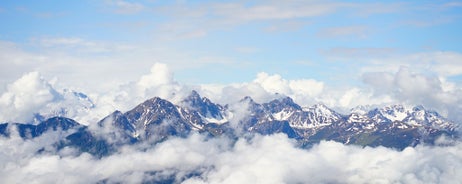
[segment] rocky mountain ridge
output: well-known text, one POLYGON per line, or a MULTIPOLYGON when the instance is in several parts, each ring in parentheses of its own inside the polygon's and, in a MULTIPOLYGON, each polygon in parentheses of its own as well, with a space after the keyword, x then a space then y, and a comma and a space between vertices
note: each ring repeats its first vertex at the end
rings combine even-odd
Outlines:
POLYGON ((318 104, 308 107, 302 107, 297 104, 289 97, 285 97, 261 104, 257 103, 250 97, 246 97, 238 102, 237 107, 224 106, 214 103, 206 97, 201 97, 196 91, 192 91, 190 95, 178 104, 174 104, 164 99, 157 97, 149 99, 126 112, 115 111, 97 123, 97 127, 103 129, 104 136, 96 136, 102 133, 95 133, 98 129, 92 129, 79 124, 70 118, 56 117, 45 120, 37 125, 10 123, 0 124, 0 135, 9 136, 11 131, 18 130, 22 138, 33 138, 41 135, 49 130, 64 131, 74 128, 76 132, 66 137, 66 140, 59 143, 60 147, 69 146, 75 146, 84 151, 102 155, 107 154, 118 145, 131 144, 148 140, 162 141, 171 136, 186 136, 195 131, 215 136, 225 135, 238 137, 244 134, 252 134, 256 133, 266 135, 278 133, 282 133, 296 140, 302 147, 311 145, 323 140, 331 140, 348 144, 353 144, 365 146, 382 146, 400 149, 421 144, 434 144, 439 137, 444 136, 454 139, 458 138, 458 124, 450 121, 441 116, 436 112, 427 110, 421 106, 410 108, 400 105, 395 105, 369 110, 355 110, 346 115, 338 113, 324 105, 318 104))

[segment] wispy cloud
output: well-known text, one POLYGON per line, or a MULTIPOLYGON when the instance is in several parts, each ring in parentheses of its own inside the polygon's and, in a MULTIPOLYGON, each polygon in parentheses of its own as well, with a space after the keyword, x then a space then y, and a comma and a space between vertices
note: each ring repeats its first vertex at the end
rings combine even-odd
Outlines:
POLYGON ((76 37, 44 37, 46 38, 33 39, 32 41, 37 43, 41 46, 50 48, 59 49, 71 49, 76 52, 76 49, 81 52, 94 53, 104 53, 124 51, 131 50, 135 49, 137 47, 130 45, 126 44, 110 43, 99 41, 92 41, 86 40, 82 38, 76 37))
POLYGON ((145 9, 145 7, 143 4, 136 2, 131 2, 124 0, 107 0, 106 2, 110 5, 114 7, 116 13, 125 14, 130 14, 137 13, 145 9))
POLYGON ((263 4, 257 4, 253 6, 248 6, 241 4, 235 4, 231 3, 225 4, 218 4, 211 7, 216 15, 224 17, 226 19, 228 19, 232 22, 238 22, 245 21, 243 22, 258 20, 270 20, 291 19, 307 17, 312 17, 319 16, 327 14, 334 12, 338 8, 345 5, 341 3, 329 3, 323 2, 323 3, 315 1, 311 2, 291 1, 282 2, 276 3, 271 2, 263 4))
POLYGON ((264 29, 264 30, 268 32, 284 32, 295 31, 303 28, 304 27, 309 25, 313 23, 309 21, 301 21, 289 20, 287 21, 277 21, 273 23, 270 23, 272 24, 264 29))
POLYGON ((453 2, 448 2, 442 5, 442 7, 449 8, 453 8, 462 7, 462 2, 458 1, 451 1, 453 2))
MULTIPOLYGON (((425 71, 431 73, 435 73, 440 76, 446 77, 462 75, 462 68, 459 63, 460 60, 462 60, 462 54, 457 52, 441 51, 435 52, 426 52, 412 53, 391 55, 390 57, 380 57, 380 55, 372 55, 369 57, 365 57, 357 61, 363 64, 360 70, 364 72, 373 71, 396 71, 402 66, 406 66, 418 71, 425 71)), ((347 57, 343 57, 347 60, 347 57)))
POLYGON ((255 53, 259 51, 259 49, 255 47, 238 47, 234 49, 236 50, 236 51, 240 53, 248 54, 255 53))
POLYGON ((358 58, 375 58, 386 57, 390 57, 396 54, 397 50, 398 49, 392 48, 377 48, 371 47, 367 48, 367 47, 362 48, 342 47, 334 47, 336 48, 325 49, 327 50, 322 50, 321 53, 327 57, 338 58, 347 58, 351 59, 358 58))
POLYGON ((367 38, 368 35, 370 31, 370 29, 366 26, 356 25, 358 26, 351 26, 335 27, 327 28, 318 32, 317 35, 324 38, 329 38, 348 37, 353 37, 362 39, 367 38))

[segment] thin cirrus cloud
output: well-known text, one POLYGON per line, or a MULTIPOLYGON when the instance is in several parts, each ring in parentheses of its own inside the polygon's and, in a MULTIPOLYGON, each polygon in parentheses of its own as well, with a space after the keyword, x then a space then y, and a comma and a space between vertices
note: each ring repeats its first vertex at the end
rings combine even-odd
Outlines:
POLYGON ((365 47, 333 47, 335 48, 331 48, 320 51, 321 53, 322 54, 329 58, 342 59, 347 59, 368 58, 372 58, 374 59, 382 57, 390 57, 397 54, 396 51, 398 50, 394 48, 387 48, 365 47))
POLYGON ((329 28, 325 28, 325 29, 318 32, 317 35, 324 38, 331 38, 346 37, 353 36, 356 38, 360 38, 362 39, 367 38, 370 27, 369 29, 367 26, 356 25, 352 25, 354 26, 333 27, 329 28))
POLYGON ((321 3, 317 2, 303 3, 292 1, 276 3, 270 3, 262 5, 249 6, 245 6, 241 4, 227 4, 215 5, 211 6, 216 14, 225 18, 231 19, 235 21, 245 21, 243 22, 258 20, 267 20, 290 19, 304 17, 311 17, 323 15, 333 12, 336 9, 342 5, 339 3, 321 3))
POLYGON ((143 4, 135 2, 131 2, 123 0, 107 0, 106 3, 112 7, 113 7, 115 12, 121 14, 132 14, 140 12, 146 8, 143 4))
POLYGON ((116 43, 110 43, 99 41, 91 41, 87 40, 77 37, 55 37, 49 38, 45 38, 33 39, 32 42, 38 44, 38 47, 52 48, 60 50, 67 49, 66 51, 69 53, 77 51, 80 51, 80 53, 111 53, 124 51, 128 51, 136 49, 136 47, 132 45, 116 43))
MULTIPOLYGON (((336 12, 340 10, 362 9, 364 5, 349 3, 314 1, 309 2, 297 1, 284 1, 282 2, 267 2, 263 3, 259 2, 250 4, 230 2, 231 3, 201 3, 193 8, 181 3, 171 5, 167 5, 157 8, 162 15, 167 15, 172 19, 168 23, 164 23, 162 27, 186 28, 190 31, 180 30, 175 30, 179 32, 197 32, 193 30, 204 30, 208 32, 222 29, 225 25, 227 29, 251 22, 255 22, 278 21, 283 21, 287 20, 292 21, 290 30, 302 28, 299 20, 298 23, 293 22, 298 19, 302 19, 318 17, 328 15, 336 12)), ((271 31, 284 29, 287 30, 287 24, 284 24, 284 28, 280 28, 272 26, 265 29, 271 31)), ((301 25, 306 25, 306 22, 301 25)))
MULTIPOLYGON (((419 71, 425 71, 428 73, 435 73, 439 76, 444 77, 457 77, 462 75, 462 66, 458 63, 462 58, 462 54, 457 52, 447 51, 436 51, 434 52, 422 52, 407 54, 396 54, 398 55, 389 54, 380 58, 373 55, 357 58, 357 62, 363 64, 363 67, 360 68, 361 72, 382 71, 396 71, 402 66, 406 66, 414 70, 419 71)), ((339 57, 347 61, 350 60, 346 56, 339 57)), ((386 49, 384 50, 377 50, 381 52, 387 52, 391 49, 386 49)), ((334 51, 333 55, 337 54, 335 52, 334 51)), ((348 54, 352 52, 347 52, 348 54)))

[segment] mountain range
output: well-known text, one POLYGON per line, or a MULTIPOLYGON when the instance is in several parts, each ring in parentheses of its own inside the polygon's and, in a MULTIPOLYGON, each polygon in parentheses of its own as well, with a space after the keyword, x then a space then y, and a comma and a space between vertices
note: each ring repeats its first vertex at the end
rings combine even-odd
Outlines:
MULTIPOLYGON (((149 99, 126 112, 116 111, 110 114, 101 120, 94 126, 86 126, 66 117, 58 116, 42 120, 37 124, 15 123, 6 123, 0 124, 0 135, 7 137, 17 134, 24 139, 32 139, 48 132, 63 132, 62 140, 57 140, 55 146, 59 149, 70 146, 100 157, 110 154, 116 150, 118 146, 143 142, 155 143, 167 139, 172 136, 186 137, 192 132, 197 132, 205 134, 211 137, 220 136, 228 136, 234 138, 244 137, 255 133, 265 135, 280 133, 285 134, 296 141, 300 147, 307 147, 324 140, 330 140, 348 144, 377 147, 381 146, 402 149, 420 144, 426 144, 433 145, 442 136, 452 139, 459 139, 459 125, 446 119, 434 111, 428 110, 421 106, 409 107, 401 105, 393 105, 372 109, 358 108, 354 109, 348 114, 340 114, 322 104, 317 104, 310 107, 302 107, 296 103, 289 97, 284 97, 260 104, 255 102, 251 97, 245 97, 236 104, 232 105, 222 105, 214 103, 206 97, 201 97, 195 90, 191 94, 176 104, 162 98, 156 97, 149 99)), ((78 97, 87 98, 82 93, 78 97)))

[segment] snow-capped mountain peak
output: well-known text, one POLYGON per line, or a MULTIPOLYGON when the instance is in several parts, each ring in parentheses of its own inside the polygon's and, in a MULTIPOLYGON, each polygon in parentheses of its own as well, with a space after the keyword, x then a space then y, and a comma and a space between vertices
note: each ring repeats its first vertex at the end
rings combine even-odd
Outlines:
POLYGON ((33 121, 37 123, 46 119, 57 116, 62 117, 75 118, 79 116, 84 116, 90 112, 95 106, 93 102, 88 96, 83 93, 71 90, 65 89, 60 93, 56 92, 56 98, 53 102, 49 103, 43 108, 38 111, 35 115, 33 121))
POLYGON ((405 119, 405 118, 409 116, 409 115, 410 110, 402 105, 394 105, 390 106, 386 106, 384 107, 379 110, 382 115, 386 118, 392 121, 392 122, 397 121, 401 121, 405 119))
POLYGON ((339 116, 336 112, 332 110, 323 104, 316 104, 310 107, 309 107, 308 111, 313 112, 315 114, 322 116, 330 117, 335 116, 339 116))
POLYGON ((359 105, 361 106, 357 106, 351 109, 350 112, 350 113, 355 114, 367 114, 367 112, 371 110, 371 106, 365 105, 359 105))
POLYGON ((183 100, 178 106, 182 107, 183 108, 188 109, 188 111, 197 111, 198 115, 206 122, 204 123, 222 123, 226 122, 226 119, 225 119, 223 114, 224 108, 220 105, 214 103, 206 97, 202 97, 194 90, 193 90, 190 95, 183 100))
MULTIPOLYGON (((149 99, 124 113, 117 111, 109 115, 98 123, 101 127, 113 128, 121 131, 108 131, 116 135, 120 135, 130 141, 140 141, 154 137, 158 140, 162 140, 170 136, 186 136, 191 131, 207 132, 211 135, 230 134, 237 132, 257 133, 264 134, 283 133, 290 137, 307 144, 322 140, 333 140, 345 143, 374 146, 380 145, 399 148, 416 145, 422 142, 427 143, 433 143, 440 135, 446 135, 450 137, 458 137, 457 124, 447 120, 434 111, 426 110, 423 106, 409 107, 402 105, 392 105, 367 111, 363 109, 361 112, 353 111, 349 114, 342 115, 322 104, 316 104, 307 108, 302 108, 289 97, 280 98, 263 104, 258 104, 249 97, 245 98, 236 104, 223 107, 217 104, 193 91, 190 95, 177 105, 167 100, 157 97, 149 99), (231 120, 237 120, 233 117, 239 117, 237 122, 229 122, 227 116, 231 120)), ((74 140, 92 141, 91 134, 84 129, 79 129, 80 134, 74 135, 74 140)), ((34 130, 34 126, 21 125, 25 131, 34 130)), ((3 130, 7 125, 0 125, 0 134, 7 135, 3 130)), ((86 99, 84 95, 77 95, 78 98, 86 99)))

